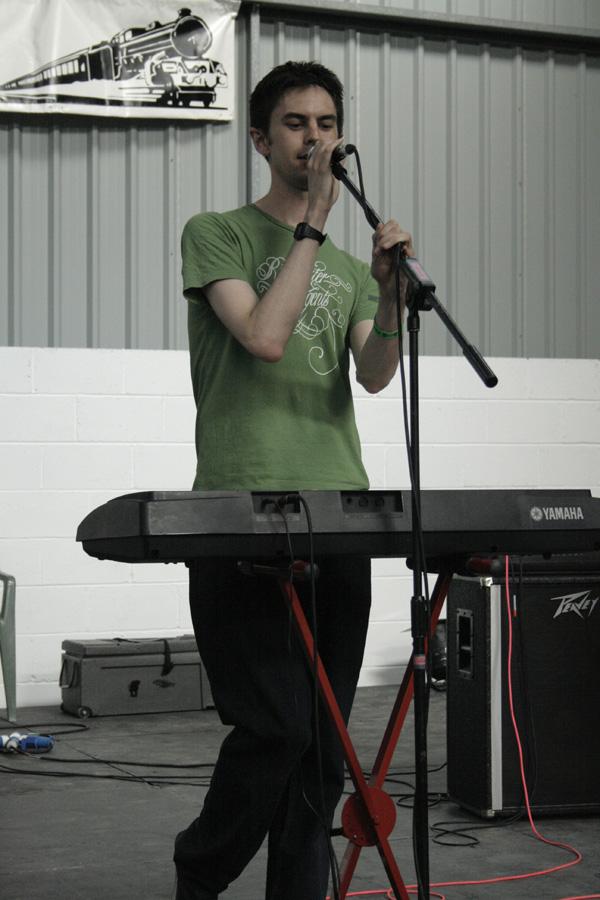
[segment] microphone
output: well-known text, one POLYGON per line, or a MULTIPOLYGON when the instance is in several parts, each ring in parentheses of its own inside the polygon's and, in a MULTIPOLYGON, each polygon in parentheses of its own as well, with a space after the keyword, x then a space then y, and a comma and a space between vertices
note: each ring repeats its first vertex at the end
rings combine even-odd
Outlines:
MULTIPOLYGON (((356 146, 350 143, 340 145, 334 149, 331 158, 331 165, 339 164, 348 156, 354 154, 356 151, 356 146)), ((309 149, 307 155, 307 161, 310 159, 317 145, 313 144, 309 149)))

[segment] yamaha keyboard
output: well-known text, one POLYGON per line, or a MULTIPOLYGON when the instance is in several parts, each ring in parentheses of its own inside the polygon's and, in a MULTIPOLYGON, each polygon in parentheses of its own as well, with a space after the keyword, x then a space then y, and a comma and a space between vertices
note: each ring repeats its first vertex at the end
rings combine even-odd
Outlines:
MULTIPOLYGON (((117 497, 94 510, 81 522, 76 535, 86 553, 96 558, 127 562, 182 562, 207 556, 252 559, 284 557, 307 557, 310 549, 307 507, 310 513, 313 546, 316 556, 357 554, 372 557, 409 557, 412 552, 412 514, 410 491, 385 489, 366 491, 236 492, 140 492, 117 497)), ((433 490, 421 492, 421 516, 426 556, 444 559, 493 554, 536 555, 600 551, 600 501, 587 490, 433 490)))

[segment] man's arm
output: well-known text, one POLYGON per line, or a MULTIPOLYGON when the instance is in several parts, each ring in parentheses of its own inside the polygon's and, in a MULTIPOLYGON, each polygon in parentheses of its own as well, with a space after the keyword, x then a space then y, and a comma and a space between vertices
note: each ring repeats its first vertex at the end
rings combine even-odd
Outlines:
MULTIPOLYGON (((394 332, 401 328, 397 315, 396 294, 396 281, 394 267, 395 245, 402 244, 406 255, 414 255, 411 235, 402 229, 393 219, 383 225, 378 225, 373 236, 373 251, 371 271, 380 288, 380 298, 375 318, 380 331, 394 332)), ((356 377, 360 384, 370 393, 377 393, 387 386, 394 375, 398 364, 398 338, 383 337, 375 332, 372 321, 362 321, 355 326, 350 335, 351 347, 356 365, 356 377)), ((406 281, 401 276, 400 283, 402 317, 405 305, 406 281)))
MULTIPOLYGON (((204 293, 219 319, 248 352, 267 362, 276 362, 280 360, 304 306, 312 272, 319 247, 318 241, 305 239, 294 243, 280 271, 268 291, 260 298, 248 283, 237 279, 228 279, 213 282, 203 288, 204 293)), ((318 229, 313 216, 312 226, 318 229)))
MULTIPOLYGON (((282 358, 288 341, 302 312, 319 248, 318 240, 306 238, 293 244, 283 266, 271 286, 260 299, 248 283, 235 279, 228 279, 213 282, 202 289, 217 316, 233 335, 250 353, 267 362, 277 362, 282 358)), ((320 232, 324 232, 328 215, 339 195, 339 183, 333 177, 331 170, 331 154, 341 139, 319 142, 307 165, 308 182, 307 205, 303 220, 320 232)))
MULTIPOLYGON (((370 393, 374 394, 384 389, 392 379, 397 369, 399 356, 398 338, 383 337, 374 332, 372 320, 365 320, 358 323, 353 329, 350 336, 351 347, 356 366, 356 379, 370 393)), ((376 317, 377 323, 382 331, 394 332, 398 329, 395 298, 395 292, 388 298, 380 297, 376 317)))

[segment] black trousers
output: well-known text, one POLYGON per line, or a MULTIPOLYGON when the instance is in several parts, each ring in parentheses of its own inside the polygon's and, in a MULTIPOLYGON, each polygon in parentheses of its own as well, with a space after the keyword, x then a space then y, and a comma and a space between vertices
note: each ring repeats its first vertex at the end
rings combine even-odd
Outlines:
MULTIPOLYGON (((180 887, 179 900, 202 900, 216 896, 238 877, 268 836, 266 900, 325 900, 329 865, 327 833, 344 784, 344 767, 340 741, 320 703, 319 724, 324 805, 321 794, 313 712, 314 691, 312 673, 295 632, 286 603, 275 579, 240 575, 234 561, 201 559, 190 567, 190 601, 195 634, 221 720, 233 728, 223 742, 200 816, 176 838, 174 855, 180 887)), ((345 720, 349 717, 362 662, 370 605, 370 560, 362 558, 328 558, 319 561, 320 574, 317 583, 317 634, 319 651, 345 720)), ((312 624, 309 584, 296 586, 307 617, 312 624)))

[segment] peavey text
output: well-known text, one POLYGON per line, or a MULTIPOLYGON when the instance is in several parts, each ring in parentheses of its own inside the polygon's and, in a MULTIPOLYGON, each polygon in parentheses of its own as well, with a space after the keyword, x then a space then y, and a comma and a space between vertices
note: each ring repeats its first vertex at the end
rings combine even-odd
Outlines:
POLYGON ((581 618, 589 618, 598 602, 598 597, 591 597, 591 590, 569 594, 554 598, 554 600, 560 601, 553 618, 572 612, 581 618))

